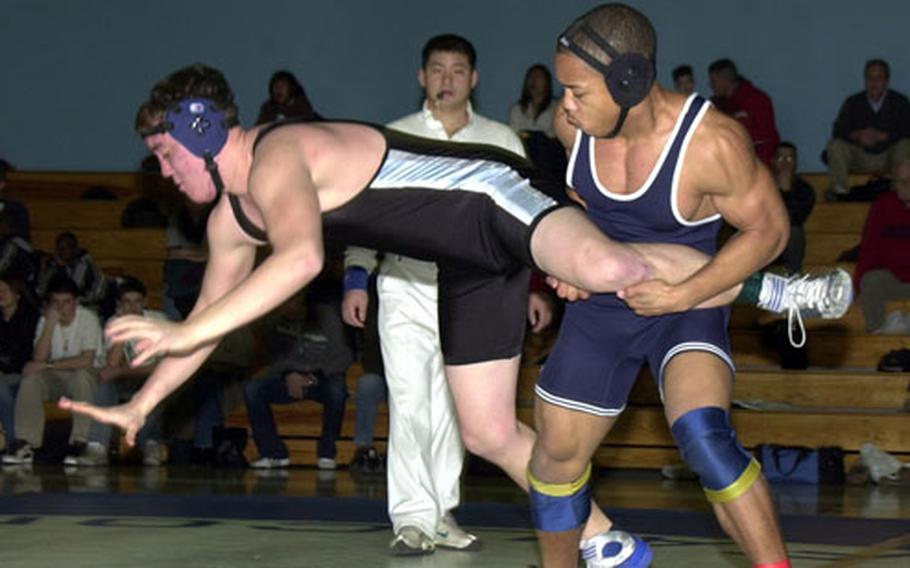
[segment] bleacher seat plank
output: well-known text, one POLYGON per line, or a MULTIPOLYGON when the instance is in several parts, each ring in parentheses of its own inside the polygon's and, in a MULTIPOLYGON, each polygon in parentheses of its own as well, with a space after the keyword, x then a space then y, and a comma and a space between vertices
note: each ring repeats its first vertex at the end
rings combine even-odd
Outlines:
POLYGON ((806 255, 803 263, 809 265, 814 264, 831 265, 836 263, 841 254, 856 247, 860 241, 860 235, 855 233, 824 233, 807 235, 806 242, 806 255))
MULTIPOLYGON (((136 229, 80 229, 74 232, 79 240, 80 247, 84 248, 97 260, 125 260, 136 259, 159 260, 163 261, 166 257, 165 234, 163 229, 150 229, 138 228, 136 229)), ((50 252, 54 250, 54 242, 57 235, 61 231, 42 229, 32 231, 33 244, 36 249, 50 252)))
POLYGON ((120 229, 122 212, 130 201, 124 199, 110 200, 49 200, 31 200, 28 205, 33 229, 62 231, 63 230, 96 229, 120 229))
POLYGON ((140 194, 147 181, 142 174, 135 172, 84 172, 15 171, 8 174, 8 186, 5 190, 5 195, 12 199, 22 199, 30 201, 34 199, 78 199, 90 187, 96 186, 105 188, 119 198, 134 197, 140 194))
MULTIPOLYGON (((890 351, 910 347, 910 336, 894 336, 867 334, 847 334, 840 332, 813 331, 809 336, 806 346, 810 363, 814 367, 836 368, 841 367, 871 369, 876 368, 882 356, 890 351)), ((735 331, 731 333, 735 364, 739 366, 779 365, 779 357, 776 350, 761 346, 761 333, 753 331, 735 331)))
POLYGON ((804 226, 808 240, 819 238, 819 234, 840 233, 849 233, 860 236, 871 204, 866 202, 840 202, 830 203, 822 202, 816 204, 804 226))

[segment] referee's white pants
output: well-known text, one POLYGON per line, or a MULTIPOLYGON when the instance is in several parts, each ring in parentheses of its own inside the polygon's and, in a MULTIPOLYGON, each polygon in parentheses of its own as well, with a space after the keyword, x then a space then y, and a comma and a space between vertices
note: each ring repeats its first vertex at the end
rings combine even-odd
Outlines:
POLYGON ((408 278, 407 266, 387 258, 378 281, 379 303, 378 323, 389 397, 390 424, 387 467, 389 514, 395 531, 406 525, 416 526, 429 535, 434 536, 439 518, 459 504, 460 496, 459 480, 464 460, 464 449, 452 398, 446 381, 438 331, 437 290, 436 280, 408 278))

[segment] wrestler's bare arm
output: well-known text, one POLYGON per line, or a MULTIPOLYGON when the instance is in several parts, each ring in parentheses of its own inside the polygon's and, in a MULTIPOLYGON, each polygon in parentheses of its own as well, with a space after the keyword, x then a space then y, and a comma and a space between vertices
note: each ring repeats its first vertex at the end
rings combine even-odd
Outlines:
POLYGON ((749 137, 739 124, 715 111, 710 111, 694 137, 688 151, 681 188, 700 192, 696 200, 722 216, 737 231, 708 263, 680 282, 678 274, 666 281, 678 284, 662 292, 662 300, 674 312, 707 305, 718 305, 714 301, 719 294, 732 300, 728 291, 765 266, 780 254, 789 236, 789 223, 787 213, 769 172, 755 157, 749 137))
MULTIPOLYGON (((193 375, 216 347, 216 341, 183 355, 170 355, 160 360, 140 391, 127 404, 104 408, 89 403, 60 399, 61 407, 88 415, 98 421, 116 425, 125 431, 127 442, 132 445, 139 430, 152 409, 193 375)), ((239 235, 227 203, 224 198, 212 212, 208 223, 209 257, 199 298, 187 321, 193 320, 211 304, 225 295, 249 275, 255 260, 255 247, 239 235)), ((113 321, 106 332, 114 338, 119 333, 139 332, 141 336, 138 343, 148 351, 155 351, 150 345, 163 340, 180 340, 179 335, 186 332, 187 326, 160 320, 137 317, 124 317, 113 321)))

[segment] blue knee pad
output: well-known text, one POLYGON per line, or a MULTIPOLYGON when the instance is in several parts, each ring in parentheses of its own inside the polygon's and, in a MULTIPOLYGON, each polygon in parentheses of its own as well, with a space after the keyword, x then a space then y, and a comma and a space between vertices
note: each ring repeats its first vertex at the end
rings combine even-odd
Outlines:
POLYGON ((546 483, 536 478, 528 467, 529 490, 533 523, 536 529, 545 532, 563 532, 576 529, 586 522, 590 513, 591 501, 589 481, 591 474, 591 465, 589 464, 584 473, 579 479, 573 482, 561 484, 554 484, 546 483))
POLYGON ((751 454, 744 449, 738 441, 727 410, 717 407, 703 407, 687 412, 673 424, 671 431, 683 457, 688 465, 699 477, 709 501, 718 503, 731 502, 751 487, 760 476, 761 467, 751 454))

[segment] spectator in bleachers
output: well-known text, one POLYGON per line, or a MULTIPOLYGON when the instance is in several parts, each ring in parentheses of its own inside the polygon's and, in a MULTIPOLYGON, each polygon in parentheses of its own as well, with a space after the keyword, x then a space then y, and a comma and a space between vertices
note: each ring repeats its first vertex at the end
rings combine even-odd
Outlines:
POLYGON ((34 337, 39 316, 37 308, 32 301, 28 287, 22 278, 4 273, 0 278, 0 424, 3 428, 6 441, 4 448, 9 449, 15 440, 14 406, 24 365, 32 358, 34 337))
POLYGON ((801 272, 806 249, 806 237, 804 225, 814 207, 815 201, 815 193, 813 188, 796 173, 798 168, 798 152, 796 146, 789 142, 781 142, 776 149, 772 165, 772 172, 790 218, 790 237, 786 248, 779 259, 790 274, 801 272))
POLYGON ((272 404, 289 404, 305 400, 315 400, 323 405, 322 432, 317 446, 318 468, 326 470, 336 469, 337 443, 343 424, 347 400, 346 373, 353 360, 350 338, 340 316, 341 284, 338 279, 331 276, 333 262, 327 259, 326 271, 303 292, 298 294, 283 306, 280 318, 276 323, 270 342, 272 364, 266 377, 260 380, 254 379, 244 384, 244 395, 253 436, 261 457, 250 464, 252 468, 263 469, 289 466, 290 462, 289 450, 280 438, 271 408, 272 404))
POLYGON ((303 87, 291 72, 285 70, 281 70, 274 73, 269 82, 269 97, 262 105, 256 123, 257 125, 291 118, 307 120, 316 120, 320 119, 309 100, 303 87))
MULTIPOLYGON (((47 307, 37 326, 32 359, 23 366, 23 375, 15 405, 15 425, 16 443, 3 458, 3 463, 21 464, 33 462, 34 449, 42 446, 45 422, 44 401, 55 401, 64 396, 80 401, 93 401, 96 389, 97 371, 104 363, 102 353, 101 327, 96 313, 78 304, 79 290, 73 281, 66 277, 53 280, 48 289, 47 307)), ((92 419, 74 413, 70 438, 70 454, 79 454, 87 439, 92 419)))
POLYGON ((387 400, 387 390, 384 374, 377 323, 377 302, 375 278, 371 278, 369 290, 370 297, 369 308, 364 327, 359 335, 361 348, 360 357, 363 373, 358 379, 356 388, 355 401, 356 416, 354 437, 355 451, 350 464, 351 471, 358 472, 376 473, 384 471, 384 457, 374 445, 374 440, 380 404, 387 400))
POLYGON ((13 171, 12 165, 5 160, 0 159, 0 213, 8 215, 13 219, 12 226, 15 232, 27 242, 31 242, 30 233, 30 219, 28 211, 24 204, 17 201, 4 198, 3 191, 6 187, 7 183, 8 172, 13 171))
POLYGON ((107 290, 107 281, 103 273, 97 265, 91 255, 85 250, 80 248, 76 235, 71 232, 62 232, 55 238, 55 251, 53 255, 45 255, 42 259, 36 289, 39 296, 45 296, 48 292, 51 282, 64 277, 69 279, 77 286, 78 299, 84 306, 97 307, 104 298, 107 290))
POLYGON ((37 267, 35 251, 32 246, 15 228, 15 216, 3 210, 0 214, 0 274, 12 274, 23 279, 28 285, 33 286, 37 275, 37 267))
POLYGON ((538 63, 530 67, 526 72, 519 101, 511 106, 510 112, 509 125, 515 132, 542 132, 551 138, 555 137, 553 122, 554 114, 557 104, 553 97, 552 78, 550 71, 545 65, 538 63))
POLYGON ((736 119, 743 125, 751 137, 756 154, 764 164, 770 167, 776 149, 780 141, 772 100, 765 92, 757 88, 747 79, 739 74, 735 63, 729 59, 720 59, 709 65, 709 82, 714 95, 711 100, 717 108, 736 119))
MULTIPOLYGON (((105 366, 99 370, 95 404, 107 407, 116 405, 128 399, 140 389, 154 368, 155 362, 149 362, 138 367, 131 367, 131 362, 134 357, 135 350, 132 342, 110 344, 105 340, 105 366)), ((159 319, 165 319, 164 313, 147 309, 147 294, 145 285, 136 278, 127 277, 117 282, 117 293, 115 317, 134 315, 159 319)), ((88 442, 81 453, 65 457, 65 465, 86 466, 105 465, 108 461, 108 452, 111 441, 111 425, 93 421, 89 434, 88 442)), ((160 419, 161 411, 160 407, 150 413, 144 425, 138 434, 138 442, 141 447, 144 465, 155 466, 161 464, 161 424, 160 419)))
POLYGON ((212 208, 211 204, 197 204, 181 195, 178 199, 177 207, 168 217, 168 223, 165 231, 167 256, 164 265, 164 303, 163 310, 169 319, 177 321, 185 319, 195 304, 199 294, 207 257, 205 242, 205 227, 212 208))
POLYGON ((910 334, 910 314, 905 315, 900 311, 895 311, 885 316, 886 304, 890 300, 910 298, 910 159, 905 159, 896 165, 893 171, 892 191, 880 195, 870 208, 863 231, 859 257, 854 276, 855 283, 865 320, 866 330, 871 333, 892 334, 910 334))
POLYGON ((690 65, 684 64, 673 69, 672 74, 672 78, 674 83, 674 87, 677 92, 686 95, 690 95, 695 92, 695 86, 694 73, 692 68, 690 65))
POLYGON ((833 138, 829 141, 826 152, 831 180, 831 187, 828 194, 829 199, 835 199, 849 192, 849 172, 868 172, 877 173, 893 171, 894 165, 910 157, 910 102, 906 96, 888 88, 890 77, 890 68, 887 62, 881 59, 871 59, 864 66, 865 90, 846 98, 833 125, 833 138))

